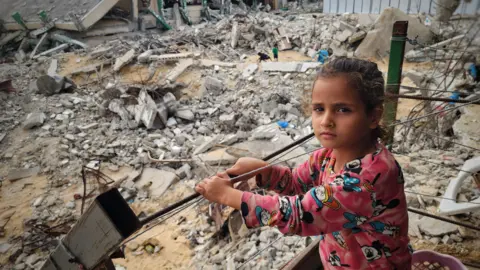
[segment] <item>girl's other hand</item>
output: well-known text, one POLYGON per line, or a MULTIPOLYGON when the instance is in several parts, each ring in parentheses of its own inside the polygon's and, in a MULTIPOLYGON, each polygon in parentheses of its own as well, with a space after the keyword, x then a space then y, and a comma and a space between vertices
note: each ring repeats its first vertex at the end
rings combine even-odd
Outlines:
MULTIPOLYGON (((234 166, 226 170, 226 173, 237 176, 242 175, 269 165, 268 163, 262 160, 254 158, 247 157, 243 157, 243 158, 238 159, 234 166)), ((241 177, 235 182, 248 179, 256 175, 261 173, 265 170, 262 170, 250 175, 246 175, 245 177, 241 177)), ((266 171, 269 168, 265 168, 266 171)))

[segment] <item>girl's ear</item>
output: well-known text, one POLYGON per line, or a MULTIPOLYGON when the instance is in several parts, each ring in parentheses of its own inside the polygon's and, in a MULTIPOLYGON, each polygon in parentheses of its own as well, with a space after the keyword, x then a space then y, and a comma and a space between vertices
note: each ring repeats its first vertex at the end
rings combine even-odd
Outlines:
POLYGON ((383 113, 383 106, 376 106, 371 113, 370 118, 370 122, 369 127, 372 129, 374 129, 378 127, 382 117, 383 113))

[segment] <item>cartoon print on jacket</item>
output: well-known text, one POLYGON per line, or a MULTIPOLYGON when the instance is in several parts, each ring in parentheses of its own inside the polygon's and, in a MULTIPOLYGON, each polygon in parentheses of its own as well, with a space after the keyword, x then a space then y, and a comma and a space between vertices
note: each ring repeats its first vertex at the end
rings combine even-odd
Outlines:
POLYGON ((372 246, 362 246, 361 248, 364 255, 369 262, 380 259, 384 253, 386 258, 391 257, 392 255, 390 249, 380 242, 381 241, 375 240, 377 241, 372 242, 372 246))
POLYGON ((299 213, 300 219, 301 220, 307 223, 313 223, 313 215, 309 212, 304 211, 301 202, 302 198, 303 200, 303 195, 298 195, 295 201, 295 205, 299 213))
POLYGON ((311 195, 314 199, 318 207, 316 211, 320 211, 323 207, 324 205, 334 210, 338 210, 340 208, 340 204, 333 196, 333 191, 331 186, 327 185, 325 186, 321 185, 311 189, 311 195))
POLYGON ((348 267, 351 265, 346 264, 342 264, 341 261, 340 257, 337 255, 336 251, 332 251, 329 256, 328 261, 332 266, 339 266, 348 267))
POLYGON ((382 173, 378 173, 375 177, 371 183, 369 182, 371 181, 366 180, 364 184, 363 185, 368 192, 374 192, 374 189, 373 188, 376 182, 379 178, 381 174, 382 173))
POLYGON ((386 205, 385 206, 381 200, 376 200, 376 196, 374 195, 375 193, 370 194, 373 195, 372 198, 372 207, 374 208, 373 217, 379 216, 381 214, 387 209, 392 209, 396 207, 400 204, 400 200, 398 199, 393 199, 386 205))
POLYGON ((288 221, 291 215, 293 210, 292 209, 290 201, 285 197, 279 197, 279 208, 282 215, 282 221, 286 222, 287 221, 288 221))
POLYGON ((336 178, 330 183, 338 186, 343 186, 343 190, 347 191, 348 192, 361 192, 361 188, 358 186, 356 186, 360 183, 360 179, 353 177, 351 177, 349 173, 344 173, 343 175, 339 175, 335 177, 336 178))
POLYGON ((361 165, 361 161, 360 159, 356 159, 354 160, 349 162, 345 164, 345 171, 349 171, 358 174, 362 171, 361 165))
POLYGON ((299 176, 297 179, 297 180, 301 187, 302 192, 305 193, 310 189, 302 180, 299 176))
POLYGON ((262 227, 263 226, 270 225, 272 221, 272 216, 273 216, 278 212, 276 211, 272 211, 274 212, 270 213, 265 209, 264 209, 259 206, 258 205, 255 209, 256 216, 258 220, 262 227))
POLYGON ((363 224, 367 221, 367 217, 363 216, 358 216, 354 214, 346 212, 345 211, 344 216, 349 222, 346 223, 342 226, 347 229, 352 229, 352 232, 355 233, 362 231, 363 230, 358 227, 359 226, 363 224))
POLYGON ((291 174, 284 174, 281 179, 277 184, 276 187, 276 191, 279 191, 277 192, 282 193, 285 189, 288 183, 290 183, 291 179, 291 174))
POLYGON ((375 231, 386 235, 389 235, 394 237, 398 235, 400 230, 401 229, 397 226, 390 225, 379 221, 374 221, 369 223, 375 231))
POLYGON ((336 241, 341 247, 346 248, 346 246, 347 246, 345 241, 343 237, 339 231, 335 231, 337 232, 333 232, 332 234, 336 241))

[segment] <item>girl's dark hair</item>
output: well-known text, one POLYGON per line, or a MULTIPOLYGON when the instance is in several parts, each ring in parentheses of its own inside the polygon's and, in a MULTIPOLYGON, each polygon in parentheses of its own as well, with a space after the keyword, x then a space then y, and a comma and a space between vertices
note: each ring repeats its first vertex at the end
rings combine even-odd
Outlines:
MULTIPOLYGON (((357 90, 366 109, 366 113, 370 114, 376 107, 383 106, 384 98, 384 87, 385 83, 382 72, 378 68, 376 63, 364 60, 349 58, 338 58, 329 62, 318 71, 315 82, 321 78, 329 78, 339 76, 345 76, 348 80, 350 86, 357 90)), ((372 133, 372 140, 382 139, 385 134, 384 129, 379 125, 372 133)))

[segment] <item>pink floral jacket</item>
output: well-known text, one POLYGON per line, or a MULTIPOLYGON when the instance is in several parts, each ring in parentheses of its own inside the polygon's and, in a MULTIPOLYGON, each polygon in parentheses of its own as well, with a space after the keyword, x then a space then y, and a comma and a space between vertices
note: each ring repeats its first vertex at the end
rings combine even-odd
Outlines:
POLYGON ((277 226, 282 233, 309 236, 320 235, 320 255, 325 269, 411 269, 411 248, 409 244, 407 207, 404 191, 404 178, 400 167, 390 152, 382 145, 378 144, 376 152, 350 162, 338 173, 333 172, 335 157, 330 149, 323 148, 313 153, 307 162, 292 170, 286 167, 274 166, 269 176, 264 179, 257 175, 257 186, 288 196, 263 196, 247 192, 242 195, 241 211, 247 227, 270 226, 277 226))

